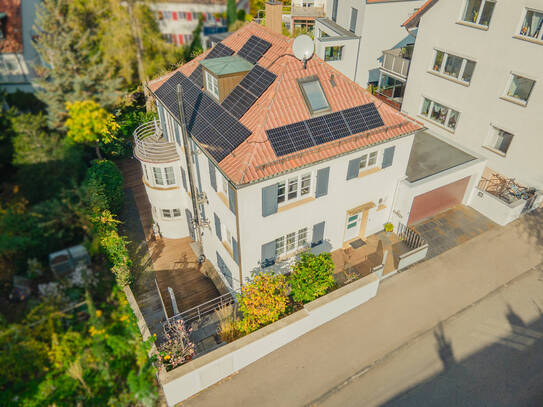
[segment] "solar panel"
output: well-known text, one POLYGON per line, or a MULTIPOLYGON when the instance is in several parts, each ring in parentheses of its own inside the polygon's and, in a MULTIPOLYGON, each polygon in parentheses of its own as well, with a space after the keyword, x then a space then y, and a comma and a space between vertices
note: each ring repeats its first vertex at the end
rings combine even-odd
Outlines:
POLYGON ((203 70, 201 65, 198 65, 194 71, 193 71, 189 77, 190 80, 197 84, 199 88, 203 88, 203 70))
POLYGON ((254 64, 258 61, 267 50, 271 47, 271 43, 259 37, 252 35, 242 48, 238 51, 238 55, 244 58, 250 62, 254 64))
POLYGON ((177 104, 177 84, 181 84, 183 92, 184 107, 187 125, 187 129, 192 137, 199 141, 202 145, 217 162, 221 161, 246 139, 252 133, 240 123, 219 104, 195 85, 191 80, 179 72, 175 72, 154 94, 177 118, 179 114, 177 104))
MULTIPOLYGON (((233 55, 234 51, 221 43, 218 43, 209 53, 204 59, 208 59, 221 57, 233 55)), ((197 84, 199 88, 203 88, 203 73, 202 66, 199 64, 189 77, 190 80, 197 84)))
POLYGON ((239 85, 243 87, 256 96, 257 98, 261 96, 264 92, 271 84, 275 80, 277 76, 273 73, 258 65, 255 65, 251 71, 243 78, 239 85))
POLYGON ((375 105, 371 103, 341 111, 320 116, 303 121, 273 129, 266 130, 268 138, 277 156, 281 156, 339 139, 375 128, 383 126, 384 123, 375 105))

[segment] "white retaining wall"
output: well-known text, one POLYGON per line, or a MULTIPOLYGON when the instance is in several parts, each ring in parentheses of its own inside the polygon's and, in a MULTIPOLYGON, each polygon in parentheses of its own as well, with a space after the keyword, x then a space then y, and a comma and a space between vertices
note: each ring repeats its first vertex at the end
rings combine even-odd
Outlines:
POLYGON ((471 201, 470 206, 498 224, 503 226, 511 222, 516 219, 518 219, 527 201, 521 199, 511 204, 510 205, 491 194, 476 188, 471 201))
POLYGON ((308 304, 301 310, 259 330, 211 352, 169 372, 162 372, 159 376, 167 402, 168 406, 173 406, 261 358, 323 324, 364 303, 374 297, 377 293, 379 282, 379 278, 375 273, 363 278, 322 297, 308 304))

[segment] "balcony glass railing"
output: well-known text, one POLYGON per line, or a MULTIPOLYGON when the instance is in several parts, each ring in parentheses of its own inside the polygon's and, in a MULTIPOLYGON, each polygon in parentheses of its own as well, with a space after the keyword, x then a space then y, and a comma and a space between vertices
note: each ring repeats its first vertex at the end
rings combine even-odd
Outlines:
POLYGON ((391 50, 383 51, 382 68, 395 73, 405 78, 407 77, 411 59, 402 55, 402 49, 393 49, 391 50))

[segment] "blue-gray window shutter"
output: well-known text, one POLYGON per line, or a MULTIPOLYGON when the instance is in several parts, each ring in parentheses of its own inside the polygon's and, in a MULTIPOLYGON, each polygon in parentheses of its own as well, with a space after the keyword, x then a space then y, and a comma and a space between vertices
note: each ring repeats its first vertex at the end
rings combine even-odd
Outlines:
POLYGON ((355 158, 357 159, 350 160, 348 164, 347 180, 354 179, 352 178, 357 178, 359 173, 360 165, 361 158, 355 158))
POLYGON ((392 164, 395 150, 395 146, 387 147, 384 151, 382 164, 382 168, 386 168, 391 166, 392 164))
POLYGON ((330 168, 326 167, 318 170, 317 172, 316 193, 315 195, 317 199, 318 198, 327 195, 328 191, 329 177, 330 168))
POLYGON ((239 264, 239 247, 237 242, 235 238, 232 237, 232 241, 233 257, 236 263, 239 264))
POLYGON ((229 183, 228 188, 228 193, 229 207, 231 211, 235 214, 236 213, 235 194, 234 190, 229 183))
POLYGON ((175 138, 177 142, 177 144, 181 146, 182 143, 180 137, 180 133, 179 126, 175 121, 173 122, 174 128, 175 138))
POLYGON ((231 271, 229 270, 221 256, 220 256, 218 252, 216 252, 217 259, 217 263, 220 271, 224 276, 230 286, 231 288, 233 284, 233 279, 231 271))
POLYGON ((168 139, 167 128, 167 126, 165 118, 165 114, 164 109, 160 102, 157 105, 158 115, 159 113, 160 128, 161 128, 165 138, 168 139))
POLYGON ((276 241, 274 240, 272 241, 267 243, 261 246, 261 267, 267 267, 272 265, 275 264, 276 248, 276 241))
POLYGON ((324 232, 325 222, 323 221, 313 226, 312 242, 311 246, 314 247, 322 243, 324 238, 324 232))
POLYGON ((268 216, 277 212, 278 205, 277 201, 278 187, 278 183, 262 188, 262 216, 264 217, 268 216))
POLYGON ((216 234, 219 240, 222 241, 222 236, 221 225, 219 217, 214 212, 214 217, 216 234))
POLYGON ((186 177, 185 170, 182 168, 184 167, 180 167, 182 182, 183 186, 186 191, 188 191, 186 177))
POLYGON ((209 171, 210 181, 212 188, 216 191, 217 191, 216 172, 215 167, 211 161, 212 160, 208 160, 209 167, 209 171))

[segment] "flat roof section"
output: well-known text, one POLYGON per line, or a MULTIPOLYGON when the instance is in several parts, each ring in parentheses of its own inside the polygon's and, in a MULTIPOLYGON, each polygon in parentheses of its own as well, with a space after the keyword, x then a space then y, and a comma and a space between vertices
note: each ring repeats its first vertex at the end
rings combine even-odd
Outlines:
POLYGON ((441 140, 427 132, 423 131, 416 134, 410 155, 407 171, 407 178, 409 182, 415 182, 471 161, 477 158, 441 140))
POLYGON ((249 71, 253 68, 253 64, 252 64, 243 58, 237 55, 233 55, 216 58, 200 60, 200 64, 213 73, 217 75, 224 75, 241 72, 245 72, 249 71))

